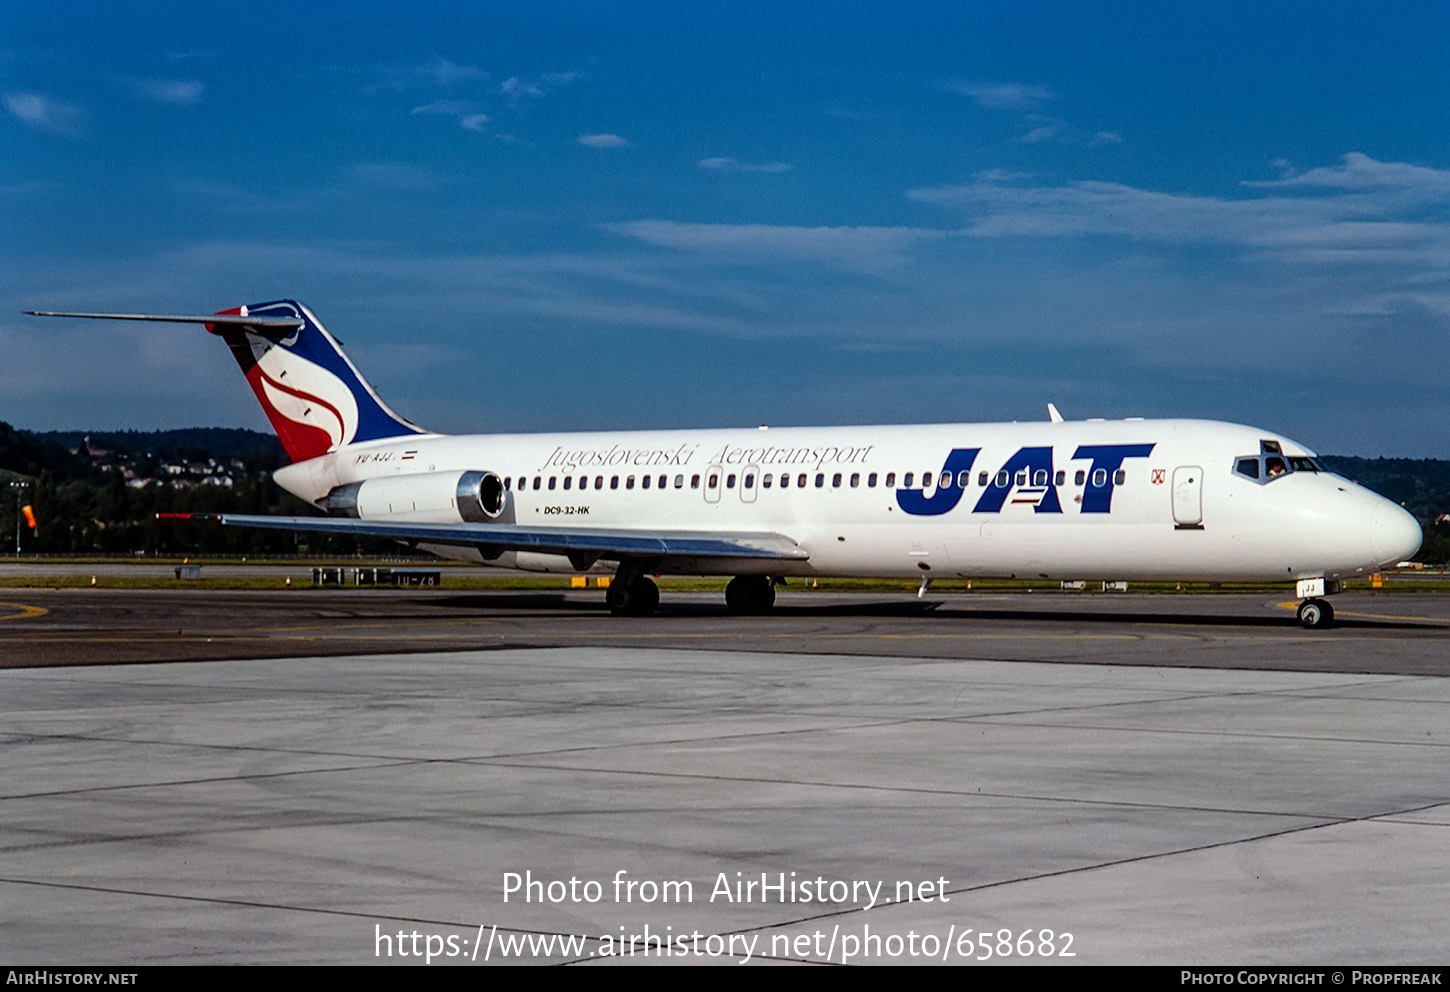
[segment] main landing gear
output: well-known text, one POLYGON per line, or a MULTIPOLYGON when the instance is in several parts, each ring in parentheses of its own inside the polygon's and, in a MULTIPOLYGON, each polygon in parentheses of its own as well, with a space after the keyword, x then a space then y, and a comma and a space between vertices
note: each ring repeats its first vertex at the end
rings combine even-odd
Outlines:
POLYGON ((627 576, 619 574, 606 590, 606 602, 611 613, 618 616, 647 616, 653 614, 658 607, 660 599, 658 587, 650 578, 642 575, 627 576))
MULTIPOLYGON (((659 590, 655 582, 635 568, 621 567, 606 590, 606 603, 611 613, 617 616, 649 616, 657 610, 660 600, 659 590)), ((725 592, 726 605, 731 613, 746 615, 759 615, 769 612, 775 602, 775 580, 769 576, 736 576, 727 585, 725 592)))
POLYGON ((757 615, 769 612, 775 602, 775 584, 773 579, 767 576, 737 576, 728 583, 725 591, 726 605, 730 612, 738 614, 757 615))
POLYGON ((1340 592, 1341 584, 1337 579, 1314 578, 1298 580, 1295 593, 1303 599, 1298 608, 1297 615, 1300 624, 1307 629, 1324 629, 1333 625, 1334 611, 1331 605, 1322 597, 1340 592))

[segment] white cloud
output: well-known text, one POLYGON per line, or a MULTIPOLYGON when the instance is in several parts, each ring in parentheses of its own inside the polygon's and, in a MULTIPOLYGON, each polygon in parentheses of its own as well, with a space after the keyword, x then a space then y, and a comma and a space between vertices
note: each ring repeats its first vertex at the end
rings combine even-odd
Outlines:
POLYGON ((163 104, 179 106, 193 105, 201 101, 205 88, 204 82, 192 80, 143 79, 131 81, 130 86, 135 95, 163 104))
MULTIPOLYGON (((1441 170, 1404 163, 1379 162, 1361 153, 1350 153, 1344 156, 1342 166, 1316 168, 1302 174, 1272 181, 1251 181, 1243 184, 1252 187, 1314 187, 1355 190, 1400 189, 1441 197, 1450 194, 1450 171, 1441 170)), ((1275 164, 1287 168, 1288 162, 1277 160, 1275 164)))
POLYGON ((76 135, 83 115, 81 108, 37 93, 11 92, 4 95, 5 107, 11 114, 32 128, 52 134, 65 135, 76 135))
POLYGON ((739 161, 732 158, 717 157, 703 159, 698 162, 698 167, 705 170, 727 172, 777 174, 791 171, 794 166, 783 162, 757 163, 748 163, 739 161))
POLYGON ((535 79, 528 79, 518 76, 513 76, 503 81, 497 89, 500 94, 512 100, 517 100, 523 97, 538 98, 542 97, 551 90, 557 89, 588 77, 583 71, 570 71, 547 73, 535 79))
POLYGON ((874 271, 903 263, 907 249, 917 243, 949 237, 950 232, 904 227, 808 227, 753 224, 692 224, 653 219, 606 225, 606 229, 653 245, 687 251, 720 255, 744 262, 760 261, 766 258, 826 262, 857 270, 874 271))
POLYGON ((540 97, 544 95, 544 89, 537 84, 526 82, 516 76, 511 77, 500 84, 499 91, 504 96, 515 98, 523 96, 540 97))
POLYGON ((628 140, 616 134, 608 133, 596 133, 594 134, 581 134, 578 138, 578 143, 585 146, 595 148, 620 148, 629 144, 628 140))
POLYGON ((984 108, 1010 110, 1029 110, 1055 98, 1055 94, 1049 87, 1040 84, 967 82, 958 80, 945 83, 944 88, 951 92, 966 96, 984 108))
POLYGON ((544 89, 538 84, 524 81, 519 76, 511 77, 500 84, 499 91, 502 95, 513 98, 525 96, 534 97, 543 97, 544 89))
POLYGON ((440 56, 434 56, 426 62, 367 69, 368 74, 380 77, 380 81, 361 87, 363 93, 374 93, 382 91, 400 91, 422 87, 437 87, 448 89, 486 82, 491 77, 488 72, 478 67, 457 63, 440 56))
POLYGON ((1450 199, 1450 172, 1396 163, 1383 163, 1352 153, 1341 167, 1316 169, 1289 180, 1243 184, 1265 193, 1237 198, 1166 193, 1106 182, 1077 182, 1059 186, 1035 186, 1003 176, 982 173, 965 185, 909 190, 909 199, 963 212, 969 219, 964 233, 979 237, 1027 236, 1048 237, 1102 235, 1172 244, 1221 243, 1274 254, 1283 261, 1320 264, 1351 261, 1399 263, 1417 259, 1420 264, 1450 266, 1450 216, 1443 211, 1450 199))
POLYGON ((488 114, 482 112, 479 104, 467 101, 451 100, 439 100, 412 108, 410 114, 449 116, 456 118, 463 129, 471 131, 483 131, 490 118, 488 114))
POLYGON ((464 83, 486 81, 489 77, 489 72, 473 66, 460 64, 439 56, 435 56, 426 63, 413 68, 412 74, 442 86, 448 86, 464 83))
POLYGON ((426 167, 410 163, 388 162, 357 163, 347 170, 347 175, 354 185, 364 187, 408 191, 422 191, 436 188, 440 183, 439 177, 426 167))

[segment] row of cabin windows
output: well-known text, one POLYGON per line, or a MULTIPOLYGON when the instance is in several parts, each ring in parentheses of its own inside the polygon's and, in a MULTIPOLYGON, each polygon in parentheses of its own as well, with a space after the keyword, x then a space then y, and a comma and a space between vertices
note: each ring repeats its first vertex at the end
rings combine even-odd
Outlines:
MULTIPOLYGON (((1003 489, 1010 485, 1044 487, 1049 484, 1049 472, 1040 469, 1033 472, 1021 470, 1014 475, 1004 470, 993 475, 979 471, 977 485, 984 488, 990 484, 1003 489)), ((812 473, 781 473, 777 480, 773 473, 765 473, 759 478, 762 488, 808 488, 812 481, 812 473)), ((921 489, 929 488, 934 481, 939 488, 968 488, 971 481, 971 471, 964 470, 954 475, 944 471, 935 479, 930 471, 920 475, 921 489)), ((518 477, 518 490, 570 489, 574 486, 574 476, 557 477, 518 477)), ((652 487, 663 490, 670 487, 671 478, 666 474, 641 476, 638 481, 639 488, 647 490, 652 487)), ((606 489, 606 476, 590 477, 578 476, 577 489, 606 489)), ((1100 467, 1092 472, 1090 485, 1099 489, 1107 485, 1108 472, 1100 467)), ((830 488, 840 488, 847 483, 844 473, 831 473, 830 488)), ((915 489, 916 473, 908 472, 902 476, 902 488, 915 489)), ((826 488, 827 474, 818 472, 813 475, 814 488, 826 488)), ((879 473, 872 472, 864 476, 866 488, 877 488, 879 473)), ((738 477, 736 473, 724 474, 724 488, 735 489, 738 477)), ((747 472, 741 481, 742 488, 750 489, 756 484, 755 474, 747 472)), ((896 488, 896 472, 887 472, 882 483, 885 488, 896 488)), ((863 473, 850 473, 849 488, 859 488, 863 480, 863 473)), ((1077 470, 1074 476, 1074 485, 1081 486, 1089 481, 1085 470, 1077 470)), ((1052 485, 1063 486, 1066 480, 1066 471, 1058 470, 1052 478, 1052 485)), ((721 473, 710 473, 706 485, 712 489, 719 487, 721 473)), ((673 477, 673 489, 684 489, 687 476, 678 474, 673 477)), ((689 488, 699 490, 702 480, 700 473, 689 476, 689 488)), ((1126 480, 1126 470, 1119 469, 1114 474, 1114 483, 1121 486, 1126 480)), ((620 489, 621 476, 608 476, 608 489, 620 489)), ((636 476, 623 477, 623 489, 636 489, 636 476)), ((504 489, 514 489, 514 479, 510 477, 504 479, 504 489)))

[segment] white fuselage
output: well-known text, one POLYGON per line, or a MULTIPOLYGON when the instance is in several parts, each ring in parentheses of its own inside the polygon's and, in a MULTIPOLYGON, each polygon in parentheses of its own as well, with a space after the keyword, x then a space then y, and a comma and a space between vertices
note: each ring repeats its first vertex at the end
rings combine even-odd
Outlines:
MULTIPOLYGON (((303 499, 316 502, 340 485, 394 478, 386 505, 361 505, 365 520, 456 521, 458 508, 409 497, 413 477, 468 470, 493 472, 507 483, 504 520, 519 525, 785 535, 809 554, 803 562, 762 564, 757 570, 771 575, 1249 581, 1352 577, 1412 555, 1421 540, 1417 522, 1399 506, 1336 475, 1303 467, 1313 453, 1281 435, 1229 423, 1185 420, 1115 421, 413 437, 353 445, 279 470, 275 481, 303 499), (1284 463, 1299 458, 1301 469, 1269 477, 1264 452, 1277 452, 1284 463), (1259 479, 1235 469, 1243 459, 1258 459, 1259 479)), ((488 564, 545 571, 576 571, 563 556, 508 551, 488 564)), ((461 560, 484 561, 472 547, 431 548, 461 560)), ((699 562, 685 568, 663 563, 661 571, 701 571, 699 562)))

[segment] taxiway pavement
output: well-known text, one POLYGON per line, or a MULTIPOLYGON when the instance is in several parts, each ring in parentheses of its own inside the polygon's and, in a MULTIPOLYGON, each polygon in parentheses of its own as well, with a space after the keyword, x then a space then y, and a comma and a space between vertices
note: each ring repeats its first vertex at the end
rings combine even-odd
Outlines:
POLYGON ((1450 768, 1445 760, 1450 719, 1450 597, 1339 597, 1342 629, 1302 632, 1274 597, 1002 597, 924 604, 868 595, 783 600, 780 615, 742 620, 688 596, 648 622, 599 616, 593 596, 187 593, 6 590, 0 615, 0 687, 0 957, 21 964, 267 963, 405 964, 478 962, 959 961, 989 933, 993 960, 1015 963, 1442 963, 1450 908, 1450 768))

